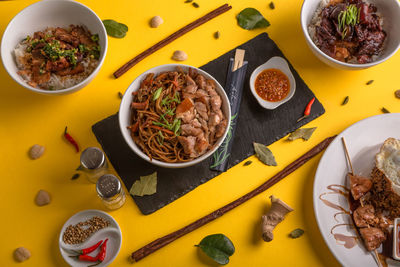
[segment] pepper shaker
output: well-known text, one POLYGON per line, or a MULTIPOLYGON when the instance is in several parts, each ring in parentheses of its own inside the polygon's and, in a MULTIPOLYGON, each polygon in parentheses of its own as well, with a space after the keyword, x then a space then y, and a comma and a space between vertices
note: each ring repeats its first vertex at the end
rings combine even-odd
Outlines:
POLYGON ((108 169, 108 165, 104 153, 99 148, 95 147, 89 147, 82 152, 80 158, 80 166, 78 169, 84 172, 89 181, 95 184, 99 178, 103 175, 107 173, 108 169))
POLYGON ((125 203, 126 197, 120 181, 117 177, 111 174, 105 174, 99 178, 96 184, 96 190, 98 195, 102 200, 103 203, 108 209, 113 210, 120 208, 125 203))

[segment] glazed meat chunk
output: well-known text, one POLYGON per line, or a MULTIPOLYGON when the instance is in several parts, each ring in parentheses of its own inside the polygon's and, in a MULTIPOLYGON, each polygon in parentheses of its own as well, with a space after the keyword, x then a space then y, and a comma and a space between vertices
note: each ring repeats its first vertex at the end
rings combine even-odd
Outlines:
POLYGON ((356 200, 360 199, 361 197, 371 190, 372 186, 372 182, 371 179, 365 177, 354 175, 348 174, 350 182, 350 190, 353 197, 356 200))
POLYGON ((368 251, 372 251, 378 248, 386 239, 386 237, 384 233, 381 229, 373 227, 369 228, 361 228, 360 231, 361 236, 368 251))
POLYGON ((366 206, 361 206, 356 209, 353 213, 353 218, 355 223, 357 227, 363 228, 364 227, 368 227, 369 225, 373 225, 378 224, 379 220, 375 215, 375 210, 373 206, 371 205, 364 205, 366 206))

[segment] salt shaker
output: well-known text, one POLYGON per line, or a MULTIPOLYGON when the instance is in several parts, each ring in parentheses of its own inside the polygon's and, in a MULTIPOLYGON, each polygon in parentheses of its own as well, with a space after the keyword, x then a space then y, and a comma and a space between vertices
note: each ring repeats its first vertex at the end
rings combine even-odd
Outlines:
POLYGON ((99 178, 103 175, 107 173, 108 169, 108 165, 104 154, 99 148, 93 147, 89 147, 82 152, 80 158, 80 166, 78 169, 84 172, 89 181, 95 184, 99 178))
POLYGON ((119 208, 125 203, 126 197, 120 181, 118 178, 111 174, 105 174, 99 178, 96 184, 96 190, 98 195, 102 200, 103 204, 110 210, 114 210, 119 208))

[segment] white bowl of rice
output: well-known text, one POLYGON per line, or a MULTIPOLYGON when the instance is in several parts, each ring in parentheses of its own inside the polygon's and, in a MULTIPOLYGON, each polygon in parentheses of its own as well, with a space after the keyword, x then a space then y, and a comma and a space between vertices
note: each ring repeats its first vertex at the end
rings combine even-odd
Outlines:
POLYGON ((4 66, 9 75, 20 85, 32 91, 42 94, 57 95, 75 92, 86 86, 98 73, 104 61, 107 50, 107 34, 101 19, 88 7, 75 1, 69 0, 58 1, 52 0, 44 0, 33 4, 20 11, 10 22, 4 32, 1 43, 1 58, 4 66), (35 48, 44 55, 40 67, 34 65, 38 61, 27 52, 33 53, 31 48, 35 48), (61 40, 52 35, 58 29, 63 34, 62 30, 68 35, 74 35, 74 41, 67 42, 69 38, 61 40), (85 34, 89 43, 85 44, 79 41, 85 34), (31 69, 24 69, 26 61, 32 65, 31 69), (36 32, 42 32, 45 36, 37 37, 36 32), (63 69, 59 66, 62 59, 65 64, 63 69), (36 79, 46 77, 38 83, 36 79), (40 51, 38 43, 43 47, 40 51), (75 34, 81 30, 81 35, 75 34), (44 51, 49 52, 47 55, 44 51))
POLYGON ((344 2, 339 0, 304 0, 301 11, 301 26, 307 43, 313 53, 322 61, 328 65, 339 69, 352 70, 356 70, 365 69, 379 64, 387 60, 395 54, 400 47, 400 32, 397 27, 400 23, 400 4, 398 0, 363 0, 364 3, 374 5, 377 9, 377 14, 381 19, 381 26, 386 34, 386 38, 383 43, 382 49, 380 53, 372 56, 372 60, 366 63, 352 62, 345 62, 334 58, 326 54, 317 46, 316 35, 316 27, 321 25, 321 18, 319 15, 324 7, 333 4, 344 2))

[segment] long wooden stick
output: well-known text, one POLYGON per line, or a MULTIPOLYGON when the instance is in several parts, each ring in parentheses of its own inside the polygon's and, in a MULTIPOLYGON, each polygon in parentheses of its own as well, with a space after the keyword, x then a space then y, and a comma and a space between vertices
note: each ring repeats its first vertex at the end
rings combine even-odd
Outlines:
POLYGON ((202 17, 185 26, 167 37, 146 50, 141 53, 132 59, 117 70, 113 74, 116 79, 121 76, 131 68, 145 58, 178 38, 197 27, 222 14, 226 12, 233 7, 225 4, 218 8, 208 13, 202 17))
MULTIPOLYGON (((347 159, 348 162, 350 166, 352 176, 353 175, 355 175, 351 160, 346 143, 345 139, 343 136, 341 139, 343 144, 347 159)), ((382 267, 377 250, 375 250, 377 249, 373 250, 373 254, 372 254, 379 267, 382 267)), ((360 203, 362 207, 364 207, 363 198, 362 196, 360 199, 360 203)), ((368 228, 370 228, 370 226, 368 223, 368 228)))
POLYGON ((229 211, 242 204, 248 200, 263 192, 284 178, 307 162, 326 148, 333 140, 335 136, 327 138, 290 164, 271 178, 257 188, 232 202, 213 212, 186 226, 176 231, 158 239, 137 250, 131 254, 131 259, 134 261, 138 261, 161 248, 167 245, 177 239, 212 221, 220 217, 229 211))

